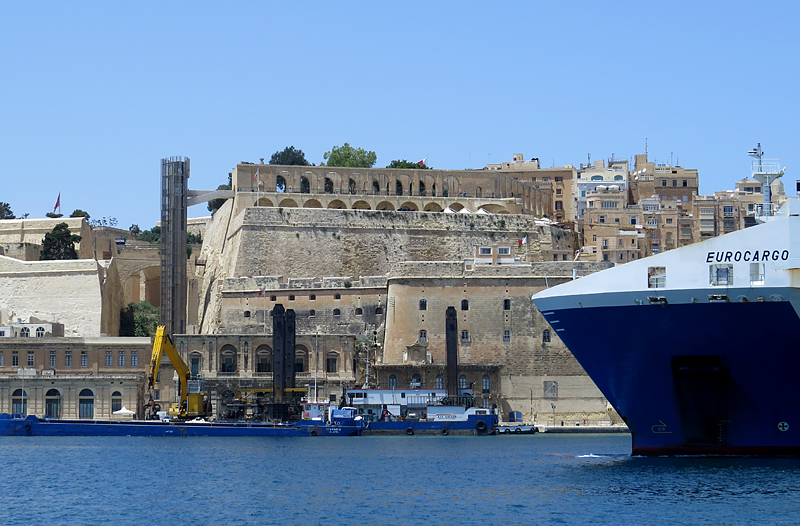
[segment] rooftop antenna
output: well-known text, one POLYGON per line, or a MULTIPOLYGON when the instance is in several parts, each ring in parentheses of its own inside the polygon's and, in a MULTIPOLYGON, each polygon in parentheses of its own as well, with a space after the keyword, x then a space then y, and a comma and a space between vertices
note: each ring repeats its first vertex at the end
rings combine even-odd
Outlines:
POLYGON ((645 139, 645 155, 649 154, 648 153, 648 145, 647 141, 648 141, 646 137, 645 139))

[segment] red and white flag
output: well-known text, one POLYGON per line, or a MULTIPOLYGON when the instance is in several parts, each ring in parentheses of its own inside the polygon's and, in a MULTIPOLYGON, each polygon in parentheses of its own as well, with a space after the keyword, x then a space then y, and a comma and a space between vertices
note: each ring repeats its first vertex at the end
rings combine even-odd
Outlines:
POLYGON ((425 165, 427 160, 427 157, 423 159, 416 164, 422 165, 425 165))
POLYGON ((54 207, 53 214, 55 214, 57 209, 60 207, 60 192, 59 192, 57 200, 54 207))
POLYGON ((257 169, 256 173, 254 175, 254 181, 256 181, 257 183, 259 176, 259 169, 257 169))

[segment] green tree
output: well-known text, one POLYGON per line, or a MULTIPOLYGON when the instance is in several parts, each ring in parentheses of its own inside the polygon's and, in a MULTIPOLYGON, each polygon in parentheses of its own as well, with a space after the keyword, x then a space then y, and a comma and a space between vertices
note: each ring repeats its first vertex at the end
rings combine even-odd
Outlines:
POLYGON ((5 202, 0 202, 0 219, 15 219, 15 215, 13 213, 9 204, 5 202))
POLYGON ((387 168, 413 169, 430 169, 432 168, 423 163, 418 163, 410 162, 404 159, 402 160, 393 160, 387 168))
MULTIPOLYGON (((207 209, 213 214, 225 203, 226 199, 222 198, 210 200, 207 204, 207 209)), ((232 174, 233 173, 229 172, 228 177, 228 183, 225 185, 219 185, 217 190, 232 190, 232 174)), ((242 164, 253 164, 251 163, 239 163, 242 164)))
POLYGON ((361 148, 354 148, 347 143, 342 146, 334 146, 331 151, 325 152, 324 157, 327 161, 327 166, 348 167, 360 167, 369 168, 373 166, 378 158, 374 151, 367 151, 361 148))
POLYGON ((49 218, 58 218, 63 217, 63 214, 56 213, 52 212, 49 212, 44 215, 49 218))
POLYGON ((129 229, 129 232, 136 238, 141 232, 140 228, 139 228, 138 224, 132 224, 129 229))
POLYGON ((289 146, 282 151, 275 152, 270 159, 269 164, 274 165, 295 165, 310 166, 311 164, 306 159, 302 150, 296 150, 293 146, 289 146))
POLYGON ((40 256, 40 260, 56 260, 77 259, 78 257, 74 244, 81 241, 81 236, 70 233, 67 223, 58 223, 53 230, 45 235, 40 256))
POLYGON ((78 217, 83 217, 88 221, 90 218, 90 214, 80 209, 76 209, 71 213, 69 217, 73 218, 78 217))
POLYGON ((120 336, 154 337, 158 325, 160 314, 160 310, 146 301, 129 304, 127 308, 122 309, 120 313, 120 336))
POLYGON ((155 226, 150 230, 146 230, 140 233, 138 239, 142 241, 148 242, 154 244, 160 243, 161 235, 161 230, 159 226, 155 226))

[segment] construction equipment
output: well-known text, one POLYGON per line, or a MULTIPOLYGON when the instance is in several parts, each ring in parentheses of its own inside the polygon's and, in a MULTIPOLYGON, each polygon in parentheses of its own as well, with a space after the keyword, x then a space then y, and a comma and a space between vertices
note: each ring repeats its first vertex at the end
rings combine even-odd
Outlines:
MULTIPOLYGON (((181 357, 177 349, 168 335, 165 326, 158 326, 156 333, 152 351, 150 371, 148 379, 149 391, 153 393, 158 375, 162 355, 165 351, 178 375, 179 381, 179 402, 173 403, 168 413, 171 418, 179 420, 187 420, 199 417, 202 418, 213 415, 211 405, 202 389, 202 381, 190 381, 191 373, 188 367, 181 357)), ((154 411, 158 410, 151 393, 150 401, 147 405, 154 411)))

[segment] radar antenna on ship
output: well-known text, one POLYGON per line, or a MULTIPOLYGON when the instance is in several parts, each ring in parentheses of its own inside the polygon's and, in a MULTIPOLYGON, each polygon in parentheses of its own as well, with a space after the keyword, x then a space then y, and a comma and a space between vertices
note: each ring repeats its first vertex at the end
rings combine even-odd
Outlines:
POLYGON ((775 211, 771 201, 771 184, 777 179, 783 176, 785 169, 780 168, 779 159, 763 159, 764 152, 761 148, 760 142, 756 148, 748 152, 748 155, 755 158, 751 166, 751 176, 762 184, 763 203, 759 211, 757 211, 757 218, 762 218, 773 215, 775 211))

